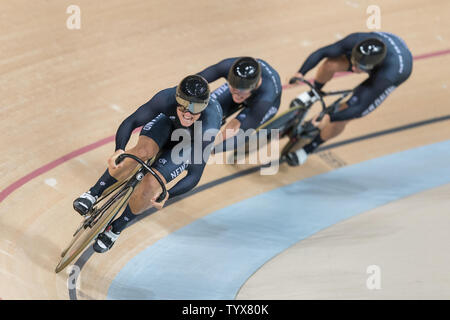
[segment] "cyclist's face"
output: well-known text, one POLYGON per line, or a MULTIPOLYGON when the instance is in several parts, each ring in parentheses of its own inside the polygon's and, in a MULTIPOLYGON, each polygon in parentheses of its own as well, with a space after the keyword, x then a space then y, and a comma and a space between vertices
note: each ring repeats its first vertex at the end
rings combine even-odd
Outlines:
POLYGON ((235 103, 241 103, 251 96, 251 90, 239 90, 234 88, 229 85, 230 92, 235 103))
POLYGON ((201 117, 201 113, 197 114, 193 114, 188 111, 183 111, 182 108, 178 107, 177 108, 177 115, 179 119, 181 124, 185 127, 189 127, 190 126, 201 117))

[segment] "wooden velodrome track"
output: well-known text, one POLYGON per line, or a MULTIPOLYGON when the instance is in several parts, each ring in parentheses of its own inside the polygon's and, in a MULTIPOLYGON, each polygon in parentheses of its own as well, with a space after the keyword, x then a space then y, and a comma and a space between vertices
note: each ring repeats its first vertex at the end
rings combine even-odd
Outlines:
MULTIPOLYGON (((297 70, 309 53, 352 32, 366 31, 367 5, 378 4, 381 9, 381 30, 398 34, 406 41, 415 58, 412 76, 372 114, 350 124, 345 132, 329 144, 449 115, 450 1, 405 1, 290 1, 286 0, 228 1, 173 1, 151 0, 69 1, 63 0, 41 1, 18 0, 0 2, 0 115, 2 159, 0 163, 0 299, 69 299, 67 272, 53 273, 60 254, 81 218, 72 210, 72 200, 90 187, 104 170, 108 156, 114 151, 113 136, 122 120, 159 90, 174 85, 185 75, 196 72, 226 57, 249 55, 265 59, 280 73, 283 83, 297 70), (66 7, 75 3, 81 7, 81 30, 66 29, 66 7)), ((444 185, 378 208, 324 230, 290 248, 259 269, 243 286, 237 298, 255 299, 342 298, 450 298, 448 235, 450 220, 448 213, 450 184, 444 185), (365 263, 364 257, 378 259, 391 266, 383 281, 383 290, 373 292, 355 289, 356 277, 349 273, 355 263, 365 263), (386 229, 397 234, 397 238, 384 237, 386 229), (361 261, 350 258, 355 252, 361 261)), ((256 172, 227 181, 177 202, 126 229, 111 253, 91 256, 84 266, 78 280, 78 299, 105 299, 112 280, 131 258, 169 234, 217 210, 297 181, 349 165, 450 139, 449 120, 435 122, 341 145, 313 155, 303 167, 295 169, 282 165, 277 176, 262 176, 256 172)), ((234 174, 246 166, 214 165, 207 167, 199 186, 234 174)), ((360 82, 363 76, 347 75, 335 79, 325 89, 348 89, 360 82)), ((285 110, 291 99, 305 88, 284 90, 281 110, 285 110)), ((360 271, 364 279, 367 262, 360 271)), ((135 133, 129 146, 137 139, 135 133)))

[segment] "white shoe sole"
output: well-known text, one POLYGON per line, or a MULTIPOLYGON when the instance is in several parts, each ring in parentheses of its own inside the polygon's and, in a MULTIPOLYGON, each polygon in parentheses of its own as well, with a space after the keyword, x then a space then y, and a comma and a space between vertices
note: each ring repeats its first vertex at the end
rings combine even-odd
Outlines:
POLYGON ((297 156, 299 164, 299 165, 303 165, 306 161, 308 157, 308 155, 304 149, 302 148, 295 152, 297 156))

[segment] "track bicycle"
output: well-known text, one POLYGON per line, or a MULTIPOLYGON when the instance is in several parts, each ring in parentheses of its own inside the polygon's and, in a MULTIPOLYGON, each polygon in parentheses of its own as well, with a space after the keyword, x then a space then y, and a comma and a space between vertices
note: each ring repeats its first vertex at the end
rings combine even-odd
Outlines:
MULTIPOLYGON (((297 96, 291 101, 289 109, 256 128, 255 133, 258 137, 258 142, 256 150, 250 147, 248 142, 253 139, 247 139, 245 147, 245 153, 246 155, 261 148, 264 144, 259 143, 260 140, 269 143, 272 139, 272 129, 276 129, 277 138, 280 139, 287 137, 289 142, 280 150, 279 163, 286 161, 286 156, 289 152, 297 150, 311 142, 319 132, 319 129, 312 124, 311 120, 305 121, 308 112, 314 104, 314 103, 309 106, 305 106, 297 96), (260 139, 264 135, 266 139, 260 139)), ((293 78, 309 86, 313 94, 321 104, 322 110, 316 121, 320 121, 326 113, 331 113, 337 111, 343 99, 353 92, 353 89, 349 90, 345 90, 324 92, 318 90, 308 81, 302 78, 293 78), (324 99, 329 96, 338 96, 337 99, 327 106, 324 99)), ((238 154, 236 149, 233 156, 237 161, 238 154)))
POLYGON ((67 266, 81 253, 85 250, 98 234, 107 229, 119 212, 125 207, 133 192, 142 180, 146 174, 150 173, 158 182, 162 188, 162 192, 156 201, 160 202, 167 196, 167 191, 164 183, 154 170, 150 167, 156 157, 151 159, 146 162, 131 154, 123 153, 117 157, 116 164, 118 164, 126 158, 130 158, 141 164, 133 172, 130 177, 106 190, 102 196, 100 197, 91 211, 87 213, 80 225, 73 235, 72 240, 66 249, 61 254, 61 258, 55 270, 56 273, 60 272, 67 266))

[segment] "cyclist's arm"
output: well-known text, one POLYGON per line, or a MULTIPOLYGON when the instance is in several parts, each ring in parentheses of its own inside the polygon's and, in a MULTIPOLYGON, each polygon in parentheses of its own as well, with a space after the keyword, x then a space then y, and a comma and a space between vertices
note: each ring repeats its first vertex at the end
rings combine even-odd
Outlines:
POLYGON ((209 67, 198 73, 198 75, 199 75, 205 78, 208 82, 212 82, 219 79, 220 78, 227 78, 230 67, 231 68, 233 61, 234 63, 235 58, 228 58, 230 59, 225 59, 216 64, 213 65, 209 67))
POLYGON ((170 198, 183 194, 193 189, 198 183, 199 182, 202 175, 204 169, 204 165, 194 165, 190 165, 190 166, 188 170, 188 174, 176 184, 169 191, 170 198))
MULTIPOLYGON (((211 137, 210 141, 204 141, 202 144, 202 155, 201 163, 195 163, 194 161, 195 159, 193 154, 190 163, 187 169, 187 175, 172 187, 169 191, 170 198, 183 194, 193 189, 199 182, 207 162, 211 153, 215 136, 211 137), (206 160, 203 156, 206 154, 206 160)), ((192 150, 195 150, 193 146, 192 145, 192 150)))
POLYGON ((164 107, 167 103, 167 99, 168 89, 159 92, 150 100, 139 108, 122 122, 117 131, 115 140, 116 144, 116 151, 120 149, 124 151, 134 129, 144 125, 145 124, 150 121, 163 111, 164 107))
POLYGON ((216 140, 216 143, 219 144, 225 140, 226 140, 234 136, 236 131, 239 130, 239 129, 241 125, 240 121, 234 118, 235 119, 231 119, 221 131, 216 140))
MULTIPOLYGON (((238 114, 234 120, 238 121, 237 129, 240 129, 245 132, 250 129, 256 129, 263 123, 267 121, 275 115, 278 109, 277 105, 272 102, 263 100, 254 104, 250 107, 246 107, 242 112, 238 114)), ((222 149, 220 147, 216 150, 229 150, 230 147, 236 149, 241 143, 245 142, 240 135, 234 135, 222 142, 222 149)), ((244 139, 248 139, 247 135, 244 139)))
POLYGON ((357 36, 356 34, 351 34, 345 38, 330 45, 321 48, 311 54, 305 61, 301 67, 298 72, 304 75, 312 69, 323 59, 329 57, 337 57, 342 55, 351 50, 354 44, 358 40, 355 40, 357 36))

